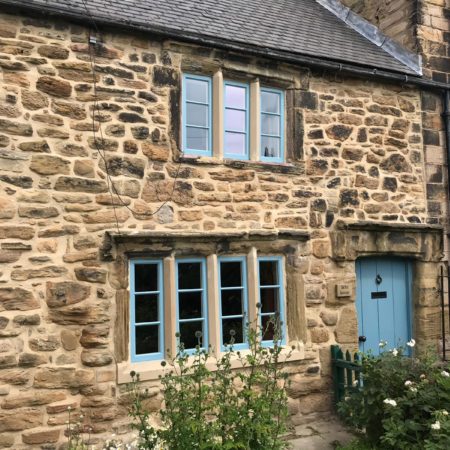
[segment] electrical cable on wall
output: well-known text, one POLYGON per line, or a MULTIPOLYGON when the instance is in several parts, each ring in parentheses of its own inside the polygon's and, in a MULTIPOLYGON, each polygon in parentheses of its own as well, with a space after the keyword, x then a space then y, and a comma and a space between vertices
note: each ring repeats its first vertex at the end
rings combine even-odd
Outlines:
MULTIPOLYGON (((116 196, 122 207, 124 207, 134 215, 139 215, 140 213, 129 207, 122 198, 115 185, 110 173, 107 159, 103 148, 104 138, 101 122, 99 122, 100 143, 96 133, 95 122, 96 114, 100 114, 100 109, 98 104, 97 87, 97 79, 95 53, 98 42, 95 36, 89 35, 89 54, 91 69, 93 80, 93 97, 92 124, 93 142, 96 150, 102 159, 105 167, 107 187, 111 197, 111 202, 114 213, 116 225, 119 235, 120 231, 119 221, 116 210, 116 202, 113 196, 116 196)), ((173 182, 172 190, 169 198, 162 203, 156 210, 145 215, 151 216, 155 215, 168 203, 172 201, 176 188, 176 184, 180 171, 182 162, 180 158, 173 182)), ((97 35, 101 34, 89 10, 86 1, 82 0, 86 13, 97 35)), ((158 192, 155 186, 156 197, 159 199, 158 192)))

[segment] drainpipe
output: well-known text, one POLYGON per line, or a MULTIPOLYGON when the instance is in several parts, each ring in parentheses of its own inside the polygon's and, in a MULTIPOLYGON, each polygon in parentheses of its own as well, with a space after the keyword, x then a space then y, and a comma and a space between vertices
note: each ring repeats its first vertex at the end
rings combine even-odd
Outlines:
MULTIPOLYGON (((449 212, 450 204, 450 90, 446 89, 443 93, 442 100, 443 98, 443 111, 442 116, 444 121, 445 141, 447 156, 447 185, 448 189, 447 210, 447 218, 450 219, 450 210, 449 212)), ((442 291, 442 330, 443 352, 443 360, 446 360, 446 344, 445 315, 445 303, 444 305, 445 295, 442 291)), ((449 297, 447 301, 448 303, 448 324, 450 328, 450 270, 449 261, 447 261, 447 271, 446 275, 447 279, 447 294, 449 297)), ((447 231, 447 240, 450 236, 449 229, 447 231)), ((442 281, 442 288, 444 284, 442 281)))

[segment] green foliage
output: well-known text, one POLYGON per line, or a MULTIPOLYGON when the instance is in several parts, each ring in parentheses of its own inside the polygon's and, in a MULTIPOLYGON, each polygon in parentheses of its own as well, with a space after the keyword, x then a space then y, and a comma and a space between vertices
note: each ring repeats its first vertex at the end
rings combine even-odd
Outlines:
POLYGON ((439 364, 434 357, 428 354, 418 358, 404 356, 404 348, 392 351, 384 351, 377 357, 367 354, 363 355, 361 385, 338 405, 338 409, 347 424, 364 431, 369 443, 377 448, 403 450, 442 450, 450 448, 450 422, 447 410, 450 405, 450 380, 448 369, 439 364))
POLYGON ((247 335, 250 350, 236 351, 233 345, 233 337, 227 349, 216 362, 210 350, 200 348, 201 333, 197 335, 199 342, 194 354, 189 355, 181 345, 175 357, 167 363, 162 364, 166 367, 166 373, 161 379, 164 395, 165 407, 160 413, 163 426, 159 431, 148 427, 148 414, 143 408, 135 374, 130 392, 133 402, 130 412, 141 440, 139 448, 155 449, 159 438, 165 448, 172 450, 199 449, 269 449, 278 450, 286 448, 288 444, 280 437, 287 431, 287 398, 285 388, 287 376, 280 368, 280 360, 281 352, 279 327, 274 319, 270 325, 275 330, 273 344, 269 349, 261 344, 261 329, 248 326, 247 335))

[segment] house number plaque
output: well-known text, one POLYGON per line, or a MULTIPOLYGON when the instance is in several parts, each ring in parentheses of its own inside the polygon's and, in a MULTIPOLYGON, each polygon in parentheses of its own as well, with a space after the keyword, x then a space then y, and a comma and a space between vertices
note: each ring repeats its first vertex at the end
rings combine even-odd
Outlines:
POLYGON ((336 285, 336 296, 339 297, 347 297, 351 296, 351 288, 349 284, 348 284, 341 283, 336 285))

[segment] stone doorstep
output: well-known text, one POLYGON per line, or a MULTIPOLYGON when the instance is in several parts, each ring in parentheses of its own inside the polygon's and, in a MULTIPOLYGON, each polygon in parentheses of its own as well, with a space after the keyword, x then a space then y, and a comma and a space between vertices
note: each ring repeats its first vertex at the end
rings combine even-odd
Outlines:
POLYGON ((319 418, 315 421, 299 425, 295 427, 293 436, 289 440, 292 450, 328 450, 336 448, 336 444, 346 444, 355 438, 355 435, 350 431, 335 417, 329 417, 325 418, 319 418))

